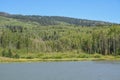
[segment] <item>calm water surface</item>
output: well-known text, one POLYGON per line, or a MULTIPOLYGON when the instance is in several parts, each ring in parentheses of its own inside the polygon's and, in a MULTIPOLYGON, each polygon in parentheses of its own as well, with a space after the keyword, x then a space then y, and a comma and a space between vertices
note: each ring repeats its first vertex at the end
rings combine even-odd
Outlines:
POLYGON ((32 63, 0 63, 0 80, 120 80, 120 63, 119 61, 111 62, 103 61, 98 62, 92 61, 85 61, 81 62, 48 62, 32 63))

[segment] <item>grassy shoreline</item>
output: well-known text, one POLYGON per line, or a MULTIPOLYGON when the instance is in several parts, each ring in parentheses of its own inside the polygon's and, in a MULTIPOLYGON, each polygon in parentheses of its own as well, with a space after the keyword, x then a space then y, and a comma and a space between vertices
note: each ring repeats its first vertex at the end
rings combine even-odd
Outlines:
POLYGON ((111 55, 103 55, 99 54, 95 53, 97 54, 93 54, 79 53, 71 52, 67 52, 61 53, 63 52, 55 53, 57 52, 53 53, 38 53, 34 54, 36 53, 23 54, 19 55, 19 58, 13 58, 15 57, 11 58, 5 57, 0 57, 0 63, 9 62, 50 62, 65 61, 108 61, 106 60, 111 61, 116 60, 120 60, 120 55, 115 56, 111 55))
POLYGON ((14 62, 55 62, 60 61, 58 62, 67 61, 116 61, 120 60, 120 58, 113 57, 105 58, 107 57, 97 58, 69 58, 55 59, 50 58, 48 59, 41 59, 37 58, 31 59, 25 59, 21 58, 17 59, 11 58, 0 57, 0 63, 14 62))

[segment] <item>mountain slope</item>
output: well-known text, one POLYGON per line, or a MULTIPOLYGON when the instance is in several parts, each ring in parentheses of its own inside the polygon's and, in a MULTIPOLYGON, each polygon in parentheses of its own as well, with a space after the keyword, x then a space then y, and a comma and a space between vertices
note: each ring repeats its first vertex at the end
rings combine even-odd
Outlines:
POLYGON ((9 18, 17 19, 24 22, 30 22, 28 21, 35 22, 36 22, 42 25, 56 25, 65 24, 69 25, 84 26, 103 26, 108 25, 106 26, 111 25, 115 23, 113 23, 101 21, 90 20, 82 19, 72 18, 68 17, 54 16, 46 16, 32 15, 15 15, 2 12, 0 12, 0 16, 3 16, 9 18))

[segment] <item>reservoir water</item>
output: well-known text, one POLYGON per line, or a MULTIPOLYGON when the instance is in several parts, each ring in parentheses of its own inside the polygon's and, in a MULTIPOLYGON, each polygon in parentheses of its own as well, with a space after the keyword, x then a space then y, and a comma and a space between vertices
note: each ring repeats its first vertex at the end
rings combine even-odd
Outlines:
POLYGON ((78 62, 46 62, 24 63, 0 63, 0 80, 120 80, 120 62, 118 61, 86 61, 78 62))

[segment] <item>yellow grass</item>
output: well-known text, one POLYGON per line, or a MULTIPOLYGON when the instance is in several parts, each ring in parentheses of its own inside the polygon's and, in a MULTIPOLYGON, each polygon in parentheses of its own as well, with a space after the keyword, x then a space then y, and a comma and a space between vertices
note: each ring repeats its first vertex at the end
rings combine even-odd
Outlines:
POLYGON ((25 59, 19 58, 21 59, 16 59, 10 58, 0 57, 0 62, 46 62, 59 61, 95 61, 108 60, 120 60, 120 58, 118 58, 111 56, 103 56, 105 57, 97 58, 69 58, 55 59, 50 59, 52 58, 48 59, 41 59, 37 58, 31 59, 25 59))

